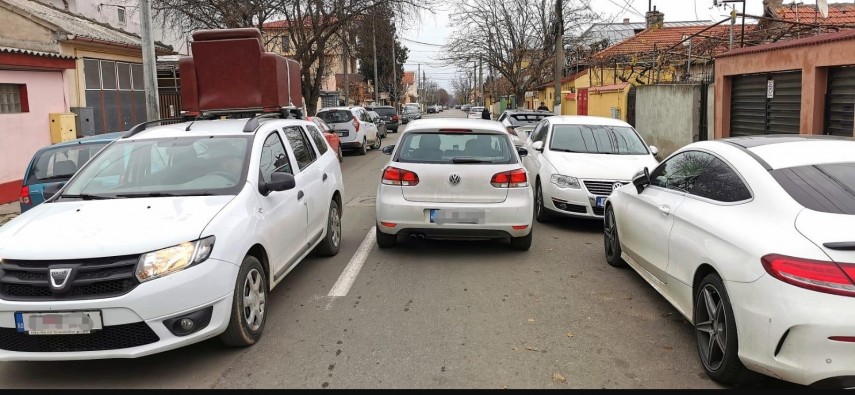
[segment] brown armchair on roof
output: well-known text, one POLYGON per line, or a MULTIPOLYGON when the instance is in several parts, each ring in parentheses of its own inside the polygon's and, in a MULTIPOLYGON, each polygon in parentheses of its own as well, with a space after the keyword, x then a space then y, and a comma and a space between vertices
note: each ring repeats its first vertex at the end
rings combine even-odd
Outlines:
POLYGON ((297 62, 274 53, 264 51, 260 30, 253 28, 235 29, 201 30, 194 33, 191 47, 193 56, 180 58, 179 65, 181 84, 182 106, 186 116, 195 116, 210 110, 259 109, 264 112, 276 112, 285 107, 303 107, 300 79, 300 68, 297 62))

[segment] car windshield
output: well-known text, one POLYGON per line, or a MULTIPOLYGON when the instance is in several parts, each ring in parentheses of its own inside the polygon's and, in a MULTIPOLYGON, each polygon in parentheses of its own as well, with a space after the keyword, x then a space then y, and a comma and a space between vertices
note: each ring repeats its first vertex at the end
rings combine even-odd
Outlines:
POLYGON ((373 110, 379 114, 379 115, 384 116, 390 117, 398 114, 397 113, 393 108, 376 108, 373 110))
POLYGON ((118 141, 101 152, 68 184, 60 198, 117 198, 154 196, 225 195, 236 194, 245 182, 246 174, 246 163, 251 144, 251 136, 218 137, 212 136, 147 139, 118 141))
POLYGON ((788 168, 776 169, 769 172, 794 200, 806 208, 821 212, 838 214, 855 215, 855 192, 852 187, 855 183, 855 163, 841 163, 803 166, 788 168))
POLYGON ((553 129, 549 150, 567 152, 601 154, 643 155, 648 153, 647 147, 631 127, 596 125, 555 125, 553 129))
POLYGON ((511 152, 511 147, 506 134, 494 134, 462 132, 422 131, 406 134, 400 144, 397 161, 411 163, 458 164, 484 163, 499 164, 515 163, 515 159, 511 152))
POLYGON ((29 185, 46 182, 53 182, 66 181, 92 157, 105 146, 109 143, 105 140, 104 142, 81 144, 58 147, 48 149, 38 154, 33 161, 33 165, 24 181, 29 185))
POLYGON ((317 114, 317 117, 329 124, 350 122, 355 118, 349 111, 345 110, 329 110, 327 111, 322 111, 317 114))
POLYGON ((536 114, 513 114, 508 117, 508 121, 515 126, 531 124, 535 124, 547 117, 555 115, 551 113, 538 113, 536 114))

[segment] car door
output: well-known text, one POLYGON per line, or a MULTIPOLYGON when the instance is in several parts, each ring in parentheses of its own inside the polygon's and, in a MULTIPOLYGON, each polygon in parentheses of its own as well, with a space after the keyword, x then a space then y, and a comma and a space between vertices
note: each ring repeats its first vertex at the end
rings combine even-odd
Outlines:
POLYGON ((627 217, 624 221, 626 253, 647 271, 663 283, 667 283, 666 270, 669 258, 669 243, 674 223, 674 214, 685 199, 690 186, 700 173, 694 151, 686 151, 672 157, 658 166, 650 173, 651 183, 641 193, 630 194, 626 209, 627 217))
MULTIPOLYGON (((265 196, 257 191, 261 207, 259 211, 261 218, 260 233, 268 250, 273 274, 273 282, 287 271, 306 250, 307 239, 308 207, 300 201, 299 194, 301 183, 297 177, 297 187, 289 190, 271 192, 265 196)), ((258 185, 270 181, 273 173, 279 172, 293 174, 296 164, 292 159, 292 155, 287 151, 279 131, 275 130, 267 135, 260 149, 259 164, 258 185)))
POLYGON ((296 126, 283 127, 283 132, 293 152, 297 165, 296 186, 298 202, 307 207, 308 213, 307 238, 306 245, 312 245, 320 238, 327 221, 326 217, 329 201, 324 190, 324 173, 316 151, 302 127, 296 126))
POLYGON ((532 179, 538 175, 543 164, 544 156, 543 158, 544 153, 533 149, 532 146, 536 141, 542 141, 544 145, 544 151, 546 151, 546 145, 545 147, 549 126, 548 121, 544 120, 539 123, 526 141, 525 146, 528 152, 527 156, 523 157, 523 163, 532 179))

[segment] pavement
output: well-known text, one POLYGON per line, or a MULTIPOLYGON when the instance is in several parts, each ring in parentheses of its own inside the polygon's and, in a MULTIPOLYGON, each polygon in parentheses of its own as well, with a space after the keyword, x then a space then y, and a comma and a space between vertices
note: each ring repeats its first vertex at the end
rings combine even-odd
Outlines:
POLYGON ((11 220, 20 214, 20 202, 11 202, 13 203, 4 204, 0 205, 0 225, 1 225, 11 220))

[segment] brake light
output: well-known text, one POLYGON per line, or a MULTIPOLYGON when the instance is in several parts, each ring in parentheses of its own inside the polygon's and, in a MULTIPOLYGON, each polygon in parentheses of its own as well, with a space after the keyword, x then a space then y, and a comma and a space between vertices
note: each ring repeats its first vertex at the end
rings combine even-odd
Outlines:
POLYGON ((517 169, 515 170, 498 173, 493 176, 491 180, 492 186, 498 188, 513 188, 528 187, 527 176, 525 169, 517 169))
POLYGON ((22 186, 20 194, 20 203, 23 204, 27 204, 27 205, 31 204, 30 194, 29 187, 27 186, 22 186))
POLYGON ((399 116, 397 115, 393 115, 391 118, 392 121, 397 121, 399 120, 399 116))
POLYGON ((855 275, 855 265, 798 258, 774 254, 770 254, 761 258, 764 269, 772 276, 784 282, 803 288, 825 293, 846 296, 855 296, 855 283, 852 279, 855 275))
POLYGON ((470 133, 473 131, 469 129, 439 129, 439 132, 452 133, 470 133))
POLYGON ((355 117, 353 117, 353 125, 355 128, 355 132, 359 132, 360 128, 360 124, 358 119, 355 117))
POLYGON ((414 172, 393 167, 388 167, 383 171, 382 184, 404 186, 416 186, 419 182, 418 175, 414 172))

